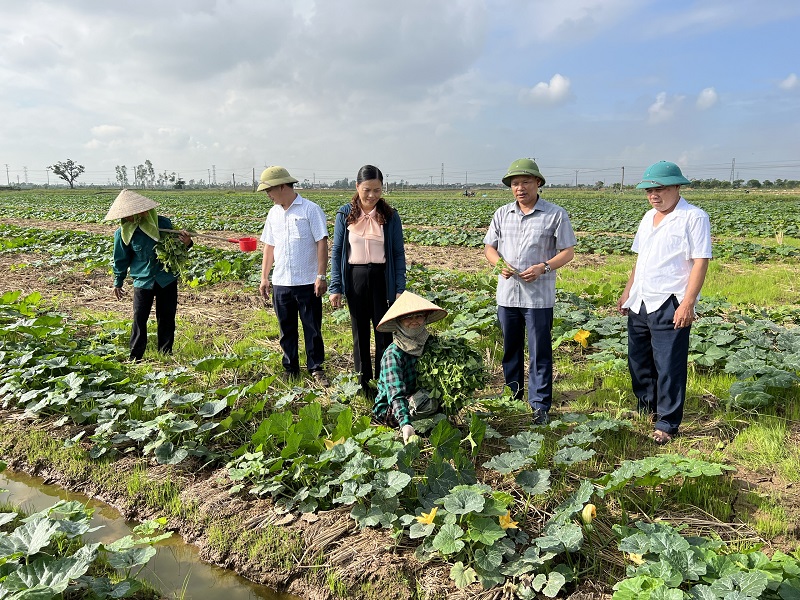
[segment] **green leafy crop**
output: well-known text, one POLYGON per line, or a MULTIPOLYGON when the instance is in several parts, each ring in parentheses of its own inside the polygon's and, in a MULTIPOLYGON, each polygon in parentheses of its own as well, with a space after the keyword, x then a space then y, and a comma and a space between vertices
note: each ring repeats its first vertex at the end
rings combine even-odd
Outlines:
POLYGON ((426 343, 425 350, 417 364, 418 384, 420 388, 428 390, 434 398, 439 399, 446 413, 455 413, 469 403, 475 391, 483 388, 488 383, 488 374, 481 355, 461 337, 442 335, 432 335, 426 343))

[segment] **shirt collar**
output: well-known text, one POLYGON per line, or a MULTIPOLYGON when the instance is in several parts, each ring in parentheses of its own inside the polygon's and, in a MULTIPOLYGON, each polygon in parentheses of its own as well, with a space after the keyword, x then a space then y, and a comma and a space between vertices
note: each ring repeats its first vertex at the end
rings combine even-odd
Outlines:
POLYGON ((545 210, 543 205, 545 202, 541 196, 539 195, 535 204, 532 211, 525 213, 522 211, 517 200, 516 199, 512 202, 507 205, 508 209, 508 212, 512 212, 524 216, 528 215, 538 210, 545 210))

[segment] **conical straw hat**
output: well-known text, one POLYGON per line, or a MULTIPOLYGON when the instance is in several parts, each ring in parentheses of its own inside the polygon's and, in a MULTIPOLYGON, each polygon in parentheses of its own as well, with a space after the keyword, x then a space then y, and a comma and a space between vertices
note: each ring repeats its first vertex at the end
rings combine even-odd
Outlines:
POLYGON ((447 311, 427 300, 411 292, 404 291, 401 295, 392 305, 385 314, 378 325, 377 330, 383 332, 392 332, 397 330, 397 319, 405 315, 421 312, 428 312, 425 322, 427 324, 443 319, 448 315, 447 311))
POLYGON ((112 204, 104 220, 113 220, 120 219, 140 213, 148 211, 159 206, 156 202, 137 193, 128 189, 123 189, 112 204))

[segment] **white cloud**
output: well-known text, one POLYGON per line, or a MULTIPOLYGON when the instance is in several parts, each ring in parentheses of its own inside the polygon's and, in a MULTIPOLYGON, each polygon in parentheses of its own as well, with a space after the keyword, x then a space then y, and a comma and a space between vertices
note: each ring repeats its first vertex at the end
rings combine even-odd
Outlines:
POLYGON ((571 84, 569 79, 557 73, 550 79, 549 83, 540 82, 531 88, 522 91, 520 97, 523 102, 538 105, 557 105, 562 104, 567 101, 572 97, 571 88, 571 84))
POLYGON ((648 107, 649 118, 649 122, 655 124, 662 123, 671 120, 684 100, 683 96, 677 95, 669 98, 665 92, 662 92, 657 95, 655 102, 648 107))
POLYGON ((124 128, 119 126, 115 125, 102 124, 102 125, 95 126, 90 129, 91 134, 96 137, 111 137, 120 135, 124 132, 124 128))
POLYGON ((703 89, 698 96, 696 103, 696 107, 700 110, 706 110, 714 106, 718 100, 718 95, 714 87, 708 87, 703 89))
POLYGON ((220 179, 276 163, 324 181, 353 176, 358 165, 370 162, 406 180, 438 180, 441 166, 493 181, 515 156, 540 156, 546 166, 563 162, 567 182, 579 165, 627 166, 640 174, 647 164, 711 139, 717 143, 697 150, 693 165, 729 160, 734 148, 756 146, 766 130, 776 132, 769 147, 758 151, 759 161, 782 160, 796 152, 797 75, 772 76, 773 89, 794 90, 773 103, 757 76, 743 80, 737 72, 716 68, 735 55, 737 40, 747 37, 756 49, 739 71, 757 72, 757 65, 770 64, 774 73, 800 75, 792 54, 769 43, 800 22, 788 20, 800 12, 800 3, 787 0, 708 0, 701 3, 644 3, 633 0, 462 0, 377 3, 372 0, 224 0, 104 2, 93 0, 0 2, 11 7, 0 20, 0 138, 6 142, 11 178, 25 164, 45 181, 44 166, 69 157, 88 167, 82 181, 114 179, 114 167, 152 160, 155 168, 205 180, 214 165, 220 179), (653 61, 652 23, 663 33, 673 24, 680 36, 653 61), (640 151, 628 146, 649 138, 654 123, 668 123, 670 136, 658 136, 658 148, 640 151), (711 71, 714 84, 727 91, 722 103, 714 87, 701 91, 711 71), (541 119, 531 119, 532 111, 566 104, 541 119), (700 112, 713 105, 714 120, 700 112), (697 90, 685 99, 676 93, 697 90))
POLYGON ((795 73, 791 73, 791 74, 779 83, 779 87, 784 90, 790 90, 796 88, 800 83, 800 79, 795 73))
POLYGON ((507 0, 503 2, 497 2, 493 6, 498 13, 513 15, 510 26, 514 31, 516 42, 521 46, 540 44, 580 44, 591 38, 601 35, 614 25, 629 17, 631 13, 637 10, 637 0, 562 0, 555 2, 548 0, 529 0, 525 2, 514 0, 507 0))

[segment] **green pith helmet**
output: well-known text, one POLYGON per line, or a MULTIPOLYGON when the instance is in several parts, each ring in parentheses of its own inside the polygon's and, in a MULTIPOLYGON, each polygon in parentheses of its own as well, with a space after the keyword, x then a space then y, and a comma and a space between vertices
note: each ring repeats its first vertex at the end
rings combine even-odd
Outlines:
POLYGON ((298 182, 298 180, 292 177, 284 167, 276 166, 271 166, 263 171, 260 176, 260 183, 256 191, 262 191, 278 185, 298 182))
POLYGON ((674 163, 666 161, 660 161, 647 168, 643 175, 642 180, 636 187, 639 189, 645 189, 664 186, 681 185, 689 185, 692 183, 683 176, 680 168, 674 163))
POLYGON ((505 185, 510 187, 510 181, 514 176, 525 175, 533 176, 539 178, 541 181, 541 186, 545 185, 545 179, 539 170, 539 168, 534 160, 527 158, 514 160, 510 166, 507 173, 502 179, 502 181, 505 185))

